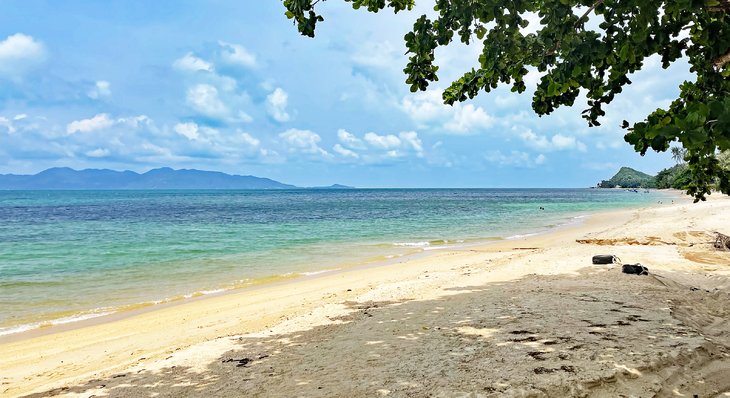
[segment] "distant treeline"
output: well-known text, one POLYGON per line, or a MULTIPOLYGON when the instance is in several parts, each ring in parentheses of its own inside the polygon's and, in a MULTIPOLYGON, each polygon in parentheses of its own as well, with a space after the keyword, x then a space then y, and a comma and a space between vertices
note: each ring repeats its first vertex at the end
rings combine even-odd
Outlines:
POLYGON ((656 177, 650 175, 628 167, 622 167, 613 177, 608 180, 604 180, 599 183, 597 187, 604 188, 613 188, 617 187, 628 188, 657 188, 656 177))
MULTIPOLYGON (((648 188, 665 189, 672 188, 681 190, 685 190, 692 181, 691 173, 687 165, 682 159, 680 153, 676 160, 678 163, 670 168, 666 168, 658 172, 655 177, 628 167, 622 167, 611 179, 601 181, 598 185, 599 188, 613 188, 617 187, 628 188, 648 188)), ((723 169, 730 170, 730 152, 724 152, 716 156, 723 169)))
POLYGON ((608 180, 602 180, 598 185, 599 188, 614 188, 618 187, 627 188, 647 188, 664 189, 672 188, 684 190, 691 181, 691 174, 686 164, 679 164, 662 170, 656 176, 652 176, 642 172, 626 167, 622 167, 617 174, 608 180))

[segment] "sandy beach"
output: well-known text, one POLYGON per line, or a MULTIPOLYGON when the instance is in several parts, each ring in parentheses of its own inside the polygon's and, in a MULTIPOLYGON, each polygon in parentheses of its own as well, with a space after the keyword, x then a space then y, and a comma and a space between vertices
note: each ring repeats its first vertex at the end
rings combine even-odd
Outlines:
POLYGON ((599 213, 582 222, 541 235, 449 250, 438 250, 386 264, 330 273, 215 296, 141 312, 4 337, 0 342, 0 396, 220 397, 371 396, 419 397, 546 396, 637 397, 670 396, 730 396, 730 252, 713 249, 714 231, 730 234, 730 198, 714 195, 705 202, 694 204, 686 197, 647 208, 599 213), (619 265, 591 265, 592 255, 615 254, 625 263, 640 263, 649 268, 649 276, 623 275, 619 265))

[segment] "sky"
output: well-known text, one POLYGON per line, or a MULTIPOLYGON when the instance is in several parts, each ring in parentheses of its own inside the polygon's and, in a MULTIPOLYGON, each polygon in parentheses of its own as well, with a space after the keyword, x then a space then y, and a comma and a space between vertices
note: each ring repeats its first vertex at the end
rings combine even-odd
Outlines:
MULTIPOLYGON (((152 1, 61 1, 11 0, 2 2, 0 16, 0 173, 32 174, 50 167, 104 168, 142 172, 158 167, 191 168, 265 177, 300 186, 343 184, 361 187, 587 187, 610 177, 623 165, 653 174, 672 164, 671 155, 652 152, 641 158, 623 139, 622 120, 639 121, 656 108, 666 106, 679 94, 678 83, 692 78, 684 61, 663 70, 657 59, 645 60, 645 68, 630 78, 634 81, 609 107, 600 127, 589 128, 580 115, 586 102, 538 118, 530 108, 532 89, 522 94, 511 93, 507 86, 452 107, 441 103, 441 92, 451 81, 479 63, 480 43, 468 46, 456 43, 436 51, 440 79, 425 92, 411 93, 402 71, 407 62, 403 38, 419 15, 430 12, 434 1, 422 1, 412 12, 370 14, 340 0, 322 1, 317 10, 325 16, 313 39, 300 36, 279 1, 168 0, 152 1)), ((541 76, 534 70, 525 79, 534 85, 541 76)), ((536 17, 527 29, 535 29, 536 17)))

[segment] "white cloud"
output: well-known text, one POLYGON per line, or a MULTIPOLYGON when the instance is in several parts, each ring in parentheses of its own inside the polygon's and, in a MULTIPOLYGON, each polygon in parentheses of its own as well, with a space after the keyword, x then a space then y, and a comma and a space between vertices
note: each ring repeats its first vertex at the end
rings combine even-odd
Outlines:
MULTIPOLYGON (((528 129, 523 132, 519 134, 519 137, 529 145, 535 148, 542 149, 547 149, 550 145, 550 141, 544 136, 540 136, 535 134, 532 130, 528 129)), ((511 129, 517 130, 516 126, 511 129)))
POLYGON ((365 133, 364 139, 369 145, 373 147, 387 150, 400 147, 401 141, 397 136, 393 135, 379 135, 373 132, 365 133))
POLYGON ((357 149, 362 149, 364 148, 362 140, 358 138, 354 135, 343 129, 339 129, 337 133, 340 142, 346 146, 350 148, 357 149))
POLYGON ((266 151, 260 148, 260 140, 248 133, 239 129, 232 131, 223 131, 193 122, 181 122, 176 124, 173 129, 176 134, 185 138, 175 142, 167 141, 177 153, 187 153, 194 157, 217 158, 222 161, 229 162, 239 161, 243 158, 254 158, 266 151))
POLYGON ((84 119, 76 121, 73 121, 67 125, 66 130, 68 134, 73 134, 78 132, 85 133, 97 130, 108 128, 114 125, 114 120, 110 119, 108 114, 98 114, 93 117, 89 119, 84 119))
POLYGON ((195 141, 199 140, 201 138, 199 132, 199 127, 196 123, 192 122, 186 123, 179 123, 174 126, 174 131, 178 134, 187 138, 188 140, 195 141))
MULTIPOLYGON (((550 151, 556 151, 574 149, 584 153, 587 150, 586 145, 574 137, 561 134, 556 134, 549 138, 548 137, 536 134, 532 130, 528 129, 519 134, 519 137, 529 146, 536 149, 550 151)), ((513 127, 513 131, 518 128, 513 127)))
POLYGON ((261 141, 257 139, 249 134, 245 132, 241 132, 241 137, 243 141, 244 142, 250 146, 255 147, 259 146, 260 142, 261 141))
POLYGON ((507 93, 507 94, 495 96, 494 101, 495 105, 500 108, 506 109, 511 108, 518 106, 520 102, 520 98, 518 94, 514 93, 507 93))
POLYGON ((608 142, 606 141, 600 140, 595 143, 596 148, 601 150, 608 149, 617 149, 622 147, 626 145, 626 144, 623 140, 617 139, 613 139, 615 140, 609 140, 608 142))
POLYGON ((352 150, 345 148, 341 145, 338 143, 333 146, 333 151, 345 157, 350 157, 356 159, 360 158, 358 154, 352 150))
POLYGON ((219 44, 223 49, 221 56, 224 62, 229 64, 250 67, 254 67, 256 64, 256 57, 242 46, 241 45, 223 42, 219 42, 219 44))
POLYGON ((547 72, 539 72, 536 68, 532 67, 527 67, 528 73, 524 76, 523 80, 527 87, 530 93, 532 92, 538 84, 542 78, 547 72))
POLYGON ((270 78, 267 78, 260 83, 259 86, 266 91, 271 91, 275 89, 275 80, 270 78))
POLYGON ((0 117, 0 126, 2 126, 6 127, 8 134, 13 134, 17 131, 10 120, 4 117, 0 117))
POLYGON ((359 65, 378 68, 397 69, 399 72, 406 63, 407 59, 405 55, 403 55, 404 51, 397 51, 395 47, 388 41, 382 42, 367 42, 357 47, 358 51, 352 57, 353 62, 359 65))
POLYGON ((239 111, 238 116, 238 121, 245 123, 249 123, 253 121, 254 119, 250 115, 243 111, 239 111))
POLYGON ((139 115, 137 116, 127 117, 123 117, 116 120, 116 124, 124 124, 130 127, 135 129, 139 128, 141 124, 148 125, 152 125, 152 120, 145 115, 139 115))
POLYGON ((161 164, 170 164, 170 162, 177 162, 190 160, 184 156, 177 155, 169 148, 164 147, 148 142, 143 142, 141 147, 144 151, 143 153, 135 157, 135 160, 147 163, 149 162, 153 162, 161 164))
POLYGON ((410 131, 402 132, 397 135, 393 134, 388 134, 380 135, 373 132, 369 132, 364 135, 362 139, 341 128, 338 132, 338 138, 342 144, 336 144, 332 149, 337 153, 345 157, 349 157, 355 159, 361 159, 367 163, 376 163, 388 159, 404 157, 410 153, 414 153, 419 157, 423 157, 423 144, 416 131, 410 131))
POLYGON ((415 131, 410 131, 408 132, 401 132, 399 135, 400 139, 404 146, 409 147, 415 151, 420 156, 422 156, 423 150, 423 146, 422 142, 415 131))
POLYGON ((551 142, 554 148, 559 150, 566 149, 577 149, 578 151, 585 152, 587 148, 586 149, 586 145, 579 141, 574 137, 570 136, 566 136, 561 134, 556 134, 551 138, 551 142))
POLYGON ((276 88, 272 93, 267 96, 267 109, 269 113, 276 121, 281 122, 285 122, 289 120, 291 116, 287 113, 286 109, 288 102, 288 94, 284 90, 280 88, 276 88))
POLYGON ((69 135, 77 133, 86 133, 98 130, 107 129, 116 126, 124 126, 136 130, 143 124, 148 127, 153 127, 153 123, 151 119, 144 115, 126 117, 122 117, 117 119, 113 119, 106 113, 98 114, 91 118, 73 121, 67 124, 66 129, 66 133, 69 135))
POLYGON ((490 116, 480 107, 476 107, 472 104, 463 105, 459 104, 454 106, 454 113, 452 119, 446 122, 443 127, 447 130, 455 133, 466 134, 475 133, 480 130, 488 128, 492 126, 495 120, 490 116))
POLYGON ((403 98, 401 106, 405 113, 417 123, 426 123, 435 120, 442 119, 447 116, 451 111, 449 106, 444 104, 442 99, 440 90, 429 90, 431 91, 413 93, 403 98))
POLYGON ((260 159, 263 163, 270 164, 281 164, 285 162, 286 158, 280 155, 277 151, 269 149, 261 148, 259 150, 260 159))
POLYGON ((485 159, 490 162, 501 166, 524 167, 534 167, 545 163, 546 159, 544 155, 540 154, 534 158, 531 157, 529 153, 520 151, 513 150, 508 154, 504 154, 500 151, 493 151, 486 154, 485 159))
POLYGON ((520 28, 520 32, 525 35, 533 33, 537 33, 537 31, 543 27, 540 21, 541 17, 536 13, 532 12, 527 12, 522 17, 528 21, 528 26, 525 28, 520 28))
POLYGON ((456 103, 452 106, 443 103, 442 90, 432 90, 408 95, 401 101, 401 109, 422 128, 433 126, 454 134, 473 134, 490 127, 494 124, 494 118, 486 113, 482 107, 471 104, 456 103))
POLYGON ((214 68, 212 64, 196 56, 190 52, 182 57, 174 61, 173 66, 178 69, 184 71, 191 71, 189 72, 202 71, 213 72, 214 68))
POLYGON ((228 109, 218 96, 218 91, 214 86, 207 84, 197 84, 189 89, 187 92, 187 103, 194 109, 204 115, 216 118, 221 118, 228 115, 228 109))
POLYGON ((214 85, 218 88, 225 92, 234 92, 237 88, 238 84, 236 80, 228 76, 213 73, 207 76, 209 83, 214 85))
POLYGON ((14 116, 13 120, 17 121, 22 120, 27 118, 29 116, 26 114, 16 114, 18 115, 14 116))
POLYGON ((317 134, 309 130, 303 130, 292 128, 278 135, 289 149, 290 152, 299 152, 311 154, 320 155, 327 157, 331 156, 328 152, 320 147, 319 144, 321 137, 317 134))
POLYGON ((103 97, 107 97, 111 95, 110 84, 108 81, 101 80, 96 82, 94 87, 86 94, 93 99, 97 99, 103 97))
POLYGON ((109 156, 110 152, 108 149, 104 148, 96 148, 96 149, 88 151, 84 153, 87 157, 98 158, 109 156))
POLYGON ((21 33, 17 33, 9 36, 4 40, 0 42, 0 75, 6 75, 12 77, 17 77, 21 76, 30 69, 42 63, 46 57, 46 51, 44 45, 32 37, 21 33))

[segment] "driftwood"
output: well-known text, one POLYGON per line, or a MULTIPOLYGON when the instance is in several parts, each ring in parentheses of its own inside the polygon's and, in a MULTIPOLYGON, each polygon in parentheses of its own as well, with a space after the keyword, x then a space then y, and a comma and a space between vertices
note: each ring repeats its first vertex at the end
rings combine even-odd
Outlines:
POLYGON ((719 232, 716 232, 717 236, 715 241, 714 243, 714 247, 719 250, 726 250, 724 251, 730 250, 730 236, 725 235, 719 232))

